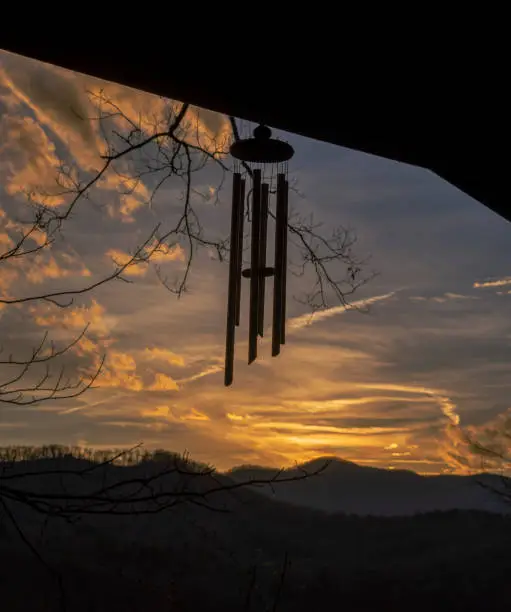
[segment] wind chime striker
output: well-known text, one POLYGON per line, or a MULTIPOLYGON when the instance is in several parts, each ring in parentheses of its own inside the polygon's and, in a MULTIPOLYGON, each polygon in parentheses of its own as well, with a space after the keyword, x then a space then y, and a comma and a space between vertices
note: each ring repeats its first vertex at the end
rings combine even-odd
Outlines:
POLYGON ((231 145, 230 152, 235 159, 233 181, 227 321, 225 369, 225 385, 229 386, 233 381, 235 328, 240 325, 241 279, 248 278, 250 283, 248 364, 252 363, 257 357, 258 337, 263 337, 264 327, 265 279, 273 276, 272 356, 279 355, 281 345, 285 343, 287 248, 288 202, 288 162, 295 152, 288 143, 272 138, 271 129, 260 124, 253 132, 253 138, 238 140, 231 145), (250 205, 251 219, 250 268, 242 270, 245 205, 246 195, 250 205), (267 245, 268 217, 271 212, 275 219, 275 251, 273 267, 267 267, 267 245))

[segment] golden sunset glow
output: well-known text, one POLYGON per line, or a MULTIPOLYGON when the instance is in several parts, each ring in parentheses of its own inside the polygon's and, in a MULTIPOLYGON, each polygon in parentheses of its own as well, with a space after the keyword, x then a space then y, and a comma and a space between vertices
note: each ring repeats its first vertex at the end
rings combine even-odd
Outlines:
MULTIPOLYGON (((315 281, 312 272, 289 274, 288 340, 279 357, 272 360, 269 326, 260 345, 260 359, 249 367, 246 362, 248 298, 243 287, 243 323, 237 332, 235 385, 227 389, 222 385, 228 263, 217 261, 211 242, 227 237, 230 218, 230 176, 221 177, 207 164, 194 175, 193 203, 201 218, 196 230, 204 245, 193 254, 188 289, 178 300, 175 289, 186 270, 191 246, 177 234, 160 244, 158 237, 177 224, 182 213, 184 182, 171 180, 153 193, 160 178, 139 169, 151 167, 153 151, 166 140, 161 135, 144 158, 140 150, 105 171, 72 213, 64 230, 45 249, 45 228, 36 228, 27 241, 35 250, 29 266, 22 258, 6 261, 0 272, 0 290, 4 300, 71 289, 79 290, 70 297, 0 305, 6 355, 16 349, 28 356, 46 332, 58 348, 87 329, 61 361, 66 374, 92 375, 105 362, 92 388, 78 398, 52 403, 24 415, 27 425, 21 428, 13 411, 1 413, 0 444, 39 442, 37 425, 44 420, 63 444, 128 446, 141 440, 149 448, 189 449, 193 456, 224 469, 243 463, 280 466, 328 455, 375 466, 404 468, 435 474, 449 467, 463 474, 476 464, 463 432, 505 434, 510 426, 507 365, 509 338, 507 292, 496 291, 511 284, 504 265, 489 258, 469 272, 456 272, 468 251, 454 224, 449 231, 459 237, 432 247, 416 237, 416 220, 433 202, 459 198, 451 187, 417 169, 318 143, 297 136, 283 135, 293 142, 298 160, 289 167, 302 198, 293 194, 292 210, 320 219, 326 228, 352 223, 360 234, 356 248, 375 254, 370 264, 381 273, 355 293, 349 307, 337 301, 317 313, 297 297, 315 281), (124 266, 122 277, 105 284, 98 280, 124 266), (403 212, 403 202, 418 202, 415 209, 403 212), (92 292, 79 291, 94 284, 92 292), (137 252, 149 234, 152 238, 137 252)), ((66 210, 72 189, 82 185, 101 168, 108 147, 97 116, 111 113, 111 135, 133 123, 145 138, 181 109, 180 104, 0 51, 0 174, 2 181, 0 217, 0 252, 12 249, 37 196, 51 210, 66 210), (111 112, 114 105, 123 109, 124 119, 111 112)), ((183 139, 208 151, 208 158, 225 158, 232 131, 227 117, 191 106, 185 114, 183 139)), ((469 246, 489 253, 488 241, 478 233, 477 210, 465 233, 476 236, 469 246)), ((445 213, 433 207, 430 224, 435 229, 445 213)), ((291 243, 292 259, 299 262, 299 244, 291 243)))

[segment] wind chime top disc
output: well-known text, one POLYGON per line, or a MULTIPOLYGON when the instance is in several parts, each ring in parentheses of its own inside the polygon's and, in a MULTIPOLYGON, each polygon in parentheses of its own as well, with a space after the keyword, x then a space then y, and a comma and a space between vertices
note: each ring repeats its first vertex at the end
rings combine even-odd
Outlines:
POLYGON ((232 156, 244 162, 259 163, 280 163, 288 161, 294 154, 294 150, 291 145, 285 142, 271 138, 272 131, 266 126, 260 125, 254 129, 252 138, 237 141, 232 144, 230 148, 230 152, 232 156))

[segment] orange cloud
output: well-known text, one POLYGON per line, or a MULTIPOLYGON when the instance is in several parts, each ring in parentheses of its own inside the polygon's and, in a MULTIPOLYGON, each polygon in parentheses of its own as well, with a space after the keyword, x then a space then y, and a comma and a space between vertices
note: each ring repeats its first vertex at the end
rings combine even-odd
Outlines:
POLYGON ((93 354, 99 354, 101 348, 99 344, 88 337, 84 335, 75 346, 75 351, 81 356, 93 354))
MULTIPOLYGON (((129 264, 124 271, 122 275, 135 277, 140 276, 144 276, 147 270, 147 262, 136 262, 136 261, 129 264)), ((129 254, 117 249, 111 249, 105 254, 110 258, 119 266, 124 266, 133 258, 129 254)))
POLYGON ((505 278, 492 280, 481 282, 475 282, 473 285, 474 288, 484 288, 499 287, 509 285, 511 285, 511 277, 503 277, 505 278))
POLYGON ((38 253, 28 259, 22 261, 23 267, 26 268, 25 277, 29 282, 36 284, 41 284, 47 279, 56 279, 79 275, 87 277, 91 275, 89 271, 82 263, 79 270, 60 265, 55 258, 49 251, 43 254, 38 253))
MULTIPOLYGON (((109 330, 107 322, 109 317, 103 318, 103 309, 97 305, 97 314, 86 309, 77 309, 77 313, 65 320, 71 327, 82 328, 88 322, 92 323, 90 331, 99 335, 99 340, 92 339, 88 336, 83 336, 74 348, 77 354, 84 356, 92 356, 92 362, 88 367, 89 371, 94 371, 98 368, 102 354, 106 356, 104 364, 96 383, 97 387, 115 387, 137 392, 144 391, 173 391, 178 390, 178 384, 169 376, 162 373, 156 373, 150 383, 144 382, 144 379, 138 369, 137 361, 134 355, 128 352, 112 349, 112 345, 116 340, 107 337, 109 330)), ((54 321, 47 318, 45 322, 50 323, 54 321)))
MULTIPOLYGON (((22 223, 11 219, 4 210, 0 208, 0 253, 5 254, 17 244, 19 243, 21 237, 27 236, 24 248, 29 250, 35 246, 44 246, 47 241, 47 233, 39 228, 34 228, 32 223, 22 223), (35 244, 30 244, 32 242, 35 244)), ((68 257, 67 254, 62 253, 60 257, 68 257)), ((10 262, 12 265, 13 261, 11 258, 10 262)))
POLYGON ((399 445, 396 443, 392 443, 384 447, 384 450, 392 450, 398 448, 399 445))
POLYGON ((6 295, 10 287, 14 282, 18 280, 19 274, 17 270, 9 268, 2 266, 0 273, 0 290, 6 295))
POLYGON ((88 78, 54 66, 37 61, 2 52, 3 70, 0 74, 0 81, 20 103, 26 105, 34 114, 40 125, 52 131, 68 149, 72 157, 79 166, 88 170, 99 169, 101 162, 99 155, 103 148, 101 139, 94 124, 89 118, 93 114, 85 92, 88 78))
POLYGON ((182 248, 179 244, 169 246, 165 244, 159 245, 155 240, 140 253, 140 257, 144 261, 134 261, 128 265, 127 264, 132 259, 132 255, 118 249, 111 249, 105 254, 119 266, 127 265, 123 274, 127 276, 144 276, 147 271, 149 262, 158 263, 174 261, 183 261, 185 258, 185 254, 182 248))
POLYGON ((109 356, 109 365, 114 369, 118 371, 134 371, 136 368, 136 363, 134 358, 129 354, 117 351, 112 351, 109 356))
POLYGON ((2 264, 2 286, 6 291, 14 279, 20 278, 24 281, 38 285, 43 284, 45 280, 80 276, 87 277, 92 274, 74 252, 65 252, 52 249, 52 246, 47 244, 47 236, 44 231, 34 230, 32 223, 22 223, 14 221, 7 216, 6 212, 0 209, 0 254, 5 254, 5 258, 2 264), (19 247, 16 257, 11 257, 10 250, 19 247), (37 252, 29 252, 37 246, 44 247, 37 252), (27 235, 26 239, 22 240, 27 235))
MULTIPOLYGON (((181 102, 168 99, 136 90, 113 83, 87 77, 87 84, 97 105, 102 106, 105 112, 115 109, 108 102, 123 110, 124 117, 117 115, 112 119, 117 130, 132 129, 133 124, 139 126, 145 136, 158 131, 164 131, 183 105, 181 102)), ((179 136, 191 144, 200 146, 212 153, 220 151, 226 152, 232 133, 230 123, 227 117, 215 112, 193 106, 190 106, 180 126, 179 136)))
POLYGON ((153 383, 148 387, 148 390, 153 391, 179 390, 179 388, 175 380, 169 376, 165 374, 161 373, 156 373, 153 383))
MULTIPOLYGON (((460 421, 456 406, 443 392, 433 389, 420 386, 414 386, 389 383, 370 383, 368 384, 361 384, 356 386, 364 389, 385 390, 424 395, 432 399, 440 408, 443 414, 450 420, 453 425, 458 425, 460 421)), ((405 401, 411 401, 407 397, 405 401)))
POLYGON ((120 174, 113 172, 108 172, 97 182, 97 187, 109 191, 115 191, 118 195, 118 204, 109 203, 107 208, 109 215, 113 218, 119 218, 125 222, 134 222, 133 214, 144 206, 148 204, 151 194, 146 185, 140 180, 134 178, 128 174, 120 174))
POLYGON ((229 420, 234 421, 243 421, 248 418, 251 418, 247 415, 240 415, 233 413, 226 413, 226 416, 229 420))
MULTIPOLYGON (((67 148, 67 169, 75 183, 80 177, 80 171, 97 172, 104 166, 105 160, 101 158, 117 142, 117 152, 125 145, 113 133, 128 134, 136 124, 141 139, 153 132, 165 132, 183 103, 156 96, 5 52, 0 51, 3 63, 0 73, 0 94, 12 114, 28 109, 36 119, 7 116, 0 142, 10 142, 8 188, 12 194, 27 189, 37 192, 39 199, 44 192, 47 203, 57 207, 66 201, 55 181, 61 164, 56 154, 56 143, 67 148)), ((93 188, 116 193, 117 199, 108 203, 107 209, 111 217, 119 218, 125 222, 133 222, 135 213, 149 202, 151 194, 143 181, 133 176, 132 160, 123 157, 113 164, 93 188)), ((227 117, 211 111, 190 106, 178 130, 179 137, 212 153, 226 154, 231 137, 231 127, 227 117)), ((60 178, 72 189, 74 185, 60 172, 60 178)), ((166 146, 163 140, 158 145, 166 146)))
POLYGON ((14 243, 10 237, 6 232, 2 232, 4 233, 0 233, 0 247, 5 253, 5 251, 10 249, 14 244, 14 243))
MULTIPOLYGON (((109 350, 106 355, 106 359, 104 367, 97 380, 98 387, 116 387, 138 392, 143 391, 177 391, 179 388, 176 382, 170 376, 159 372, 155 373, 153 380, 149 384, 145 383, 141 375, 137 373, 137 363, 134 356, 129 353, 116 350, 109 350)), ((98 359, 100 355, 96 353, 98 359)))
POLYGON ((145 408, 141 410, 141 416, 145 417, 156 418, 166 418, 169 416, 170 408, 166 405, 160 405, 153 408, 145 408))
POLYGON ((168 405, 159 405, 153 408, 144 408, 140 411, 140 415, 147 418, 151 418, 169 420, 176 422, 181 421, 210 421, 209 416, 202 412, 194 408, 191 409, 185 412, 179 413, 175 410, 171 410, 168 405))
POLYGON ((58 185, 56 181, 60 160, 57 156, 55 146, 40 125, 29 117, 7 116, 3 117, 0 123, 0 170, 3 183, 8 194, 12 196, 22 195, 26 198, 27 193, 37 193, 38 199, 47 206, 52 207, 58 206, 65 202, 62 187, 58 185))
POLYGON ((445 435, 439 446, 439 451, 442 457, 452 470, 466 474, 486 470, 495 472, 504 471, 508 473, 511 467, 511 408, 489 422, 476 426, 461 427, 452 425, 446 428, 445 435))
POLYGON ((113 319, 107 318, 105 308, 95 300, 92 299, 90 306, 80 306, 63 309, 56 311, 55 307, 48 305, 40 305, 31 309, 36 324, 47 327, 56 326, 60 326, 65 329, 80 330, 89 324, 89 332, 94 333, 100 336, 107 336, 115 323, 113 319))
POLYGON ((171 245, 162 244, 158 245, 155 240, 151 245, 148 246, 147 250, 151 255, 151 261, 160 263, 174 261, 185 261, 185 253, 183 249, 179 244, 171 245))
MULTIPOLYGON (((292 334, 321 321, 347 312, 349 309, 344 306, 338 306, 317 312, 313 315, 307 314, 288 319, 287 324, 288 333, 292 334)), ((217 374, 223 370, 223 358, 218 365, 211 365, 191 376, 178 382, 182 383, 189 383, 210 375, 217 374)), ((389 293, 376 296, 366 299, 353 302, 352 306, 362 308, 369 306, 380 301, 384 301, 393 297, 396 292, 389 292, 389 293)), ((367 354, 360 351, 344 351, 349 354, 350 358, 367 358, 367 354)), ((336 348, 332 351, 337 357, 343 353, 343 349, 336 348)), ((317 359, 323 362, 325 361, 324 350, 321 354, 317 353, 317 359)), ((309 362, 315 357, 307 350, 307 358, 309 362)), ((265 362, 261 361, 258 366, 264 367, 265 362)), ((297 390, 297 395, 303 395, 301 390, 297 390)), ((243 347, 244 342, 239 342, 238 346, 243 347)), ((261 345, 265 344, 266 339, 262 339, 261 345)), ((293 399, 293 401, 298 400, 298 397, 293 399)))
POLYGON ((155 348, 147 348, 143 350, 143 355, 147 360, 154 361, 162 361, 172 365, 180 366, 184 366, 184 358, 167 349, 155 348))
POLYGON ((142 379, 136 373, 136 363, 133 357, 129 354, 114 350, 108 352, 103 370, 98 378, 98 386, 103 387, 119 387, 133 391, 141 391, 144 387, 142 379))
POLYGON ((210 420, 209 416, 202 412, 194 408, 193 407, 190 411, 182 415, 181 414, 180 420, 203 421, 210 421, 210 420))

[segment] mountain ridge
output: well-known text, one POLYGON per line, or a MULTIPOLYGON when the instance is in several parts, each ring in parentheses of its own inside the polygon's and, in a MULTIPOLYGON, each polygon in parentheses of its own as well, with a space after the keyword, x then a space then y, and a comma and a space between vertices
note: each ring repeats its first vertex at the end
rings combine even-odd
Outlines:
POLYGON ((511 492, 511 481, 498 475, 483 472, 470 475, 447 474, 433 475, 421 475, 409 470, 391 470, 370 466, 365 466, 338 458, 321 457, 284 470, 260 466, 238 466, 224 473, 237 482, 245 480, 263 480, 277 475, 274 486, 259 485, 256 490, 277 500, 330 513, 347 513, 365 516, 403 516, 428 512, 458 510, 476 510, 507 514, 511 509, 501 497, 487 488, 490 487, 499 491, 511 492), (326 461, 331 462, 322 472, 304 480, 277 484, 280 479, 298 476, 304 471, 311 472, 318 471, 326 461))

